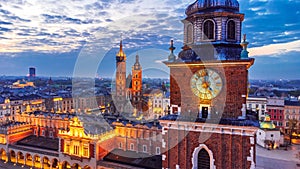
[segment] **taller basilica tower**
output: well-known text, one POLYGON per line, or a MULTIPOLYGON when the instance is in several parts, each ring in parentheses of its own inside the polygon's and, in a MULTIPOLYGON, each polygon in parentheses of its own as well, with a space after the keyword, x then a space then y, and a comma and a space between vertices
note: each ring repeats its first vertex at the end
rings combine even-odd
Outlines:
POLYGON ((184 45, 177 58, 173 54, 174 46, 170 46, 171 53, 169 60, 165 63, 170 69, 170 79, 171 107, 181 107, 177 113, 177 116, 172 115, 164 117, 159 121, 163 127, 163 144, 164 152, 162 156, 163 160, 163 168, 188 168, 197 169, 234 168, 238 169, 243 168, 255 168, 255 133, 259 122, 247 118, 245 106, 246 102, 248 82, 248 69, 254 64, 254 59, 248 57, 246 35, 241 42, 241 29, 244 18, 244 14, 239 12, 239 4, 237 0, 198 0, 187 7, 186 12, 187 17, 183 20, 184 28, 184 45))
POLYGON ((124 51, 123 50, 123 44, 121 40, 120 43, 120 47, 119 51, 116 56, 116 68, 115 85, 114 102, 116 108, 118 112, 122 112, 124 111, 124 107, 126 103, 126 63, 126 55, 124 51))

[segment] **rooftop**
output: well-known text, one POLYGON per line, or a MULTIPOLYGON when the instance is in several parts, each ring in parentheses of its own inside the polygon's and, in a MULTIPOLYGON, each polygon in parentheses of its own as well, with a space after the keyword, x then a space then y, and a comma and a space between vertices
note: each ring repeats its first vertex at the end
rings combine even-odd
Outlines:
POLYGON ((17 145, 33 147, 38 148, 49 150, 58 151, 59 146, 59 142, 58 138, 54 139, 42 137, 39 137, 31 135, 17 142, 17 145))
POLYGON ((149 154, 143 153, 137 153, 133 151, 125 151, 117 149, 116 149, 112 151, 108 154, 108 155, 104 157, 104 161, 116 162, 118 163, 130 165, 137 167, 140 167, 149 169, 153 169, 162 168, 162 158, 160 155, 156 155, 150 156, 149 154))
POLYGON ((186 116, 174 115, 166 115, 168 116, 161 117, 160 120, 180 121, 189 122, 209 123, 214 124, 228 125, 235 126, 250 126, 259 127, 260 125, 258 120, 248 118, 246 119, 241 119, 227 118, 213 119, 209 119, 190 117, 186 116))

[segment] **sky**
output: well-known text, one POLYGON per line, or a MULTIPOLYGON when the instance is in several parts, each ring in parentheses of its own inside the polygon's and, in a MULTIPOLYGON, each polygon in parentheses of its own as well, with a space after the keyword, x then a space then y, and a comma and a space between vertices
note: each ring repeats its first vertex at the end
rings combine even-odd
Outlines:
MULTIPOLYGON (((176 48, 175 53, 179 53, 182 46, 183 32, 183 25, 181 21, 186 17, 184 12, 187 6, 195 0, 66 0, 62 1, 52 0, 0 0, 0 75, 26 75, 30 66, 36 67, 38 76, 89 76, 112 77, 115 70, 115 55, 118 50, 119 40, 123 38, 124 48, 127 55, 127 68, 129 72, 135 60, 135 55, 139 54, 145 77, 168 77, 168 68, 160 62, 168 57, 169 40, 174 39, 176 48)), ((300 79, 300 0, 239 0, 240 6, 240 12, 245 14, 242 33, 246 33, 248 37, 250 57, 256 58, 254 66, 250 69, 250 79, 300 79)))

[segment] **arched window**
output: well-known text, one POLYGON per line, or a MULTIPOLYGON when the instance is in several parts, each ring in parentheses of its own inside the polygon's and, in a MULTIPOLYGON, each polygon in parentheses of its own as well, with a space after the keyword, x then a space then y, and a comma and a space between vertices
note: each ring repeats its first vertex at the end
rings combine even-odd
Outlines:
POLYGON ((205 149, 201 149, 198 154, 198 169, 210 169, 210 157, 208 153, 205 149))
POLYGON ((210 20, 208 20, 204 22, 203 29, 204 36, 203 39, 206 40, 214 40, 215 38, 215 29, 214 22, 210 20))
POLYGON ((227 24, 227 39, 230 40, 235 40, 236 39, 236 35, 235 32, 236 34, 236 29, 235 22, 232 20, 230 20, 227 24))

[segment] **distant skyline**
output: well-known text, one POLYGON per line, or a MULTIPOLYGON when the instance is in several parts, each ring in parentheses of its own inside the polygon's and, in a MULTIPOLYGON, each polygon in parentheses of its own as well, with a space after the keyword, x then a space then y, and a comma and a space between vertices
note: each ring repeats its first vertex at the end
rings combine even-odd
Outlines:
MULTIPOLYGON (((115 65, 115 53, 117 52, 121 33, 124 40, 124 49, 128 57, 127 71, 131 70, 135 55, 139 54, 145 77, 168 77, 168 68, 161 63, 169 54, 168 48, 170 39, 175 39, 176 54, 181 51, 183 35, 183 27, 181 20, 185 18, 185 8, 196 0, 151 0, 143 0, 139 1, 133 0, 113 0, 109 1, 89 0, 76 0, 56 1, 52 0, 16 1, 0 0, 0 63, 0 75, 8 75, 26 76, 29 67, 36 67, 37 76, 94 76, 98 74, 103 77, 109 77, 113 76, 115 65)), ((247 34, 250 56, 256 59, 254 66, 250 70, 250 79, 300 79, 300 73, 299 69, 300 59, 300 0, 240 0, 240 13, 245 13, 245 19, 242 32, 247 34)))

